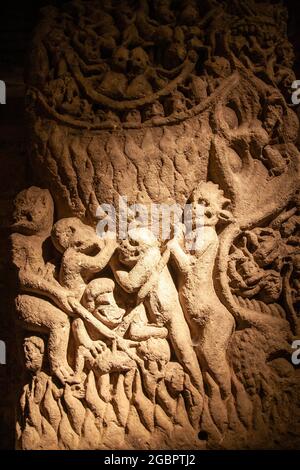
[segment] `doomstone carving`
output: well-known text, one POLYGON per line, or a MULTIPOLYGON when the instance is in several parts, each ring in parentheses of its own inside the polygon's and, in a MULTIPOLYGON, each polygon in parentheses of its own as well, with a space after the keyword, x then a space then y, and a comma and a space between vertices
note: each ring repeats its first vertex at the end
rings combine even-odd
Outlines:
POLYGON ((291 341, 299 335, 299 219, 300 166, 298 117, 289 104, 289 88, 293 80, 293 51, 286 37, 286 10, 278 4, 252 1, 150 1, 102 2, 73 0, 61 8, 43 8, 34 39, 27 79, 32 162, 38 186, 23 191, 16 197, 11 239, 13 263, 18 273, 19 289, 16 299, 16 318, 24 338, 24 372, 17 426, 17 448, 26 449, 264 448, 297 447, 300 433, 290 429, 300 416, 299 370, 291 363, 291 341), (169 208, 176 204, 184 211, 191 207, 192 223, 189 227, 183 215, 171 222, 169 238, 153 232, 150 220, 141 220, 141 206, 151 214, 160 203, 169 208), (125 197, 131 209, 124 212, 129 228, 125 238, 110 231, 99 237, 97 226, 105 220, 104 204, 114 206, 115 212, 108 220, 117 226, 125 219, 119 197, 125 197))

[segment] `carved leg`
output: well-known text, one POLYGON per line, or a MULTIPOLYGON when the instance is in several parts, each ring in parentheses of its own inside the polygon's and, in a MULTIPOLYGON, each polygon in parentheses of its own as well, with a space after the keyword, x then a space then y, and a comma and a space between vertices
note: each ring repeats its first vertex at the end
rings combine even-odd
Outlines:
POLYGON ((189 328, 186 322, 178 297, 178 293, 170 274, 168 268, 165 268, 160 277, 156 292, 152 292, 146 305, 147 311, 151 312, 150 318, 158 323, 163 323, 169 332, 169 338, 171 342, 178 360, 189 375, 193 384, 200 393, 203 394, 203 383, 202 374, 198 362, 196 353, 193 347, 189 328))
POLYGON ((201 346, 198 347, 197 353, 200 361, 204 359, 205 364, 209 372, 220 388, 221 394, 224 400, 231 395, 231 371, 229 367, 226 355, 229 340, 231 336, 234 326, 234 320, 227 310, 223 309, 214 314, 212 318, 209 319, 204 328, 201 346))
POLYGON ((48 353, 51 370, 59 379, 63 384, 67 381, 72 381, 72 377, 74 373, 68 364, 67 359, 67 350, 69 338, 70 324, 68 316, 57 308, 47 301, 30 295, 19 295, 16 300, 16 310, 23 325, 26 329, 49 333, 48 348, 48 353))

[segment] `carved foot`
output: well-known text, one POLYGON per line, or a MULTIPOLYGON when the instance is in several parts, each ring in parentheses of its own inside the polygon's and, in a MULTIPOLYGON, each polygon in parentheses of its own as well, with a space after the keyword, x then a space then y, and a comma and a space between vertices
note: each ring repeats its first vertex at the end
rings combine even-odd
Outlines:
POLYGON ((72 369, 67 365, 60 365, 62 366, 57 366, 53 368, 53 372, 56 376, 61 382, 62 384, 66 384, 66 383, 70 384, 74 384, 82 382, 81 381, 81 380, 77 375, 76 377, 72 369))

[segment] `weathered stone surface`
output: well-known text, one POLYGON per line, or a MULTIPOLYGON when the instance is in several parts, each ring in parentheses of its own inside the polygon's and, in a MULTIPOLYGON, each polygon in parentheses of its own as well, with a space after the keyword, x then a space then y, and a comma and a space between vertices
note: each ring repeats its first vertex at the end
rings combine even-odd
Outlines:
POLYGON ((24 386, 20 402, 17 427, 17 447, 22 449, 181 448, 229 448, 298 447, 300 438, 299 371, 291 362, 291 344, 299 332, 299 120, 290 104, 289 89, 293 80, 293 51, 286 35, 286 11, 281 6, 259 2, 171 1, 102 2, 74 1, 59 10, 53 7, 45 8, 36 32, 27 74, 32 164, 42 188, 31 187, 17 195, 13 216, 12 255, 20 286, 16 301, 16 314, 24 339, 24 386), (118 196, 127 197, 129 204, 179 204, 181 208, 191 207, 194 221, 198 222, 197 206, 202 207, 201 228, 178 221, 167 241, 156 235, 134 214, 127 215, 132 224, 127 239, 99 237, 96 231, 100 203, 114 204, 119 222, 118 196), (187 250, 186 236, 196 239, 201 229, 200 243, 187 250))

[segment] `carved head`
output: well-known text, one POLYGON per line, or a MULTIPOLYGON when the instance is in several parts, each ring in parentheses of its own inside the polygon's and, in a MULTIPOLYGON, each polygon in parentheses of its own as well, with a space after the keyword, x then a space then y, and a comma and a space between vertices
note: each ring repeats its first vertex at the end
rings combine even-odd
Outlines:
POLYGON ((129 2, 121 1, 123 2, 118 2, 118 7, 116 15, 117 17, 118 24, 119 24, 121 29, 124 29, 131 24, 134 20, 135 19, 135 15, 132 9, 128 3, 129 2))
POLYGON ((176 90, 172 94, 169 98, 165 100, 165 104, 166 108, 168 114, 184 112, 187 108, 186 107, 186 99, 184 95, 180 91, 176 90))
POLYGON ((55 223, 52 230, 52 242, 57 250, 62 253, 68 248, 73 248, 79 252, 92 255, 97 253, 102 242, 100 238, 98 238, 94 229, 80 221, 80 219, 73 217, 68 218, 64 218, 55 223))
POLYGON ((133 122, 140 123, 141 121, 141 114, 139 110, 130 110, 126 115, 126 121, 129 122, 133 122))
POLYGON ((144 120, 146 120, 150 119, 154 117, 164 117, 165 115, 165 113, 163 105, 158 101, 155 102, 149 105, 145 106, 143 112, 144 120))
POLYGON ((250 232, 246 232, 246 235, 249 241, 250 248, 252 249, 254 258, 260 267, 264 267, 275 261, 280 255, 281 241, 281 237, 279 232, 267 227, 265 228, 257 227, 250 232))
POLYGON ((232 212, 223 208, 232 201, 224 197, 223 191, 219 189, 218 185, 211 182, 201 182, 197 188, 192 192, 187 202, 187 203, 191 205, 193 219, 199 217, 199 206, 203 206, 203 220, 199 221, 200 225, 209 226, 215 226, 219 221, 230 222, 234 221, 233 220, 232 212))
POLYGON ((166 365, 170 360, 171 354, 169 345, 166 339, 153 338, 149 338, 149 339, 140 343, 138 347, 137 352, 141 358, 145 361, 147 367, 150 372, 154 372, 158 370, 162 371, 166 365))
POLYGON ((120 324, 126 311, 119 307, 116 302, 113 291, 114 291, 115 285, 114 281, 108 278, 99 278, 91 281, 88 285, 84 293, 82 301, 83 305, 98 319, 103 323, 110 328, 113 328, 120 324))
POLYGON ((27 235, 42 234, 40 233, 50 232, 53 222, 53 217, 54 207, 52 198, 48 190, 38 188, 33 186, 20 192, 16 197, 14 203, 14 210, 13 215, 14 223, 11 225, 14 231, 27 235))
POLYGON ((142 254, 146 252, 150 248, 154 247, 158 247, 158 241, 154 234, 148 228, 144 227, 136 227, 129 230, 127 239, 121 241, 118 252, 119 252, 119 258, 121 262, 129 266, 134 265, 142 254))
POLYGON ((129 52, 127 48, 123 47, 119 47, 115 52, 112 59, 112 64, 113 68, 119 71, 124 72, 126 71, 129 58, 129 52))
POLYGON ((25 365, 27 370, 33 373, 35 373, 41 370, 43 361, 44 353, 44 342, 42 338, 36 336, 26 337, 23 344, 24 349, 25 361, 25 365))
POLYGON ((149 59, 148 54, 140 47, 138 47, 132 50, 130 60, 131 58, 131 66, 133 70, 139 72, 143 71, 148 67, 150 62, 149 59))
POLYGON ((173 362, 169 362, 166 367, 165 374, 165 381, 168 389, 171 394, 172 395, 176 395, 180 393, 184 390, 184 386, 185 374, 183 369, 181 365, 177 363, 173 362))

